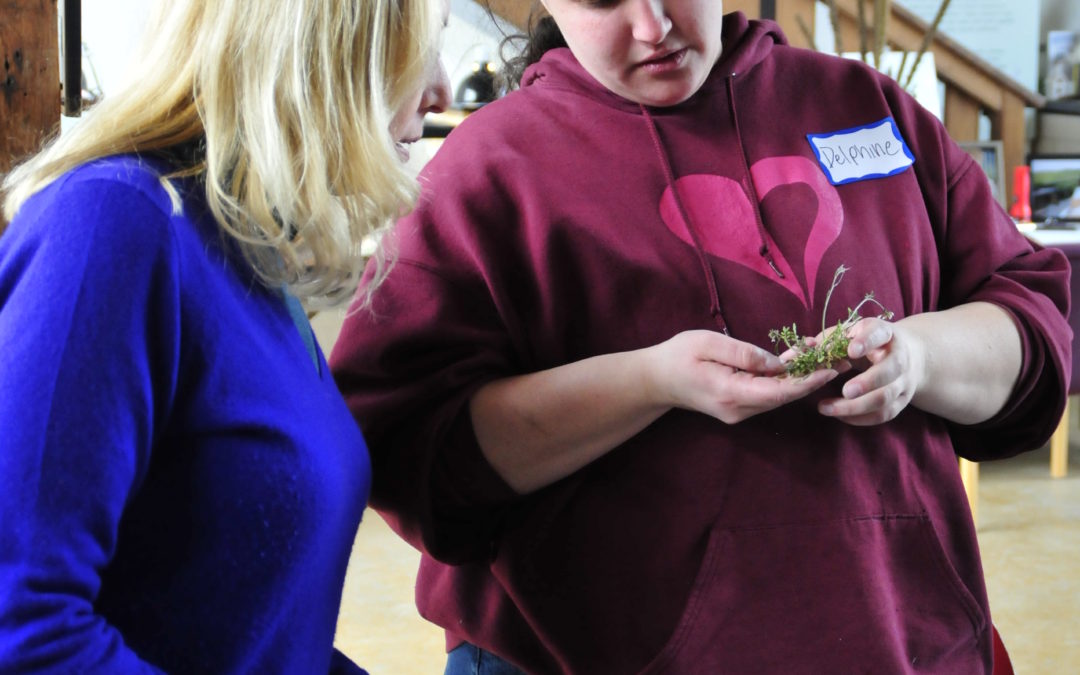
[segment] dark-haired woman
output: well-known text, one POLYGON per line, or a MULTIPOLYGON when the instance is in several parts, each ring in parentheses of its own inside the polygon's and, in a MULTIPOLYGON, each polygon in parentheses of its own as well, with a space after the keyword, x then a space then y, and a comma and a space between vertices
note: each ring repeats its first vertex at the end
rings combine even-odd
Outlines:
POLYGON ((425 170, 423 203, 393 231, 399 262, 367 307, 352 312, 330 362, 367 435, 374 463, 373 505, 423 554, 416 595, 421 614, 446 629, 450 672, 602 673, 987 672, 991 669, 991 624, 975 534, 956 464, 956 454, 978 459, 1007 456, 1042 445, 1062 413, 1070 354, 1064 257, 1030 245, 996 203, 978 166, 950 140, 941 125, 894 82, 862 64, 789 47, 775 25, 722 14, 718 0, 545 0, 548 49, 531 49, 519 89, 467 118, 425 170), (869 292, 895 316, 892 322, 870 316, 851 327, 846 360, 805 377, 784 377, 785 364, 769 349, 769 330, 792 325, 811 335, 842 318, 869 292), (850 268, 834 289, 834 273, 850 268))

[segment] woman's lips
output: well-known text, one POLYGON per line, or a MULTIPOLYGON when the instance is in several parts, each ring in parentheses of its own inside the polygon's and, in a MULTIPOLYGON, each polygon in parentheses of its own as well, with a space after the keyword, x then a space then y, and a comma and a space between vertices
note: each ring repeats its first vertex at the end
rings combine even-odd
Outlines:
POLYGON ((416 141, 413 139, 403 139, 403 140, 395 142, 395 149, 400 159, 403 163, 407 163, 410 158, 410 151, 408 145, 416 141))
POLYGON ((638 67, 652 74, 659 74, 669 72, 678 69, 682 64, 689 49, 685 47, 684 48, 662 54, 639 63, 638 67))

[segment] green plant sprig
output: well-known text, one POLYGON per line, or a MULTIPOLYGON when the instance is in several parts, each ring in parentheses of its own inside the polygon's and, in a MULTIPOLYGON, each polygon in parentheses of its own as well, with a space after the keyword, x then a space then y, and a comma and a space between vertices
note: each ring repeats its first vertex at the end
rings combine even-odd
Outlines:
POLYGON ((829 368, 848 357, 848 348, 850 341, 849 330, 861 319, 860 310, 868 303, 873 303, 882 310, 877 318, 888 320, 894 315, 874 298, 873 292, 868 292, 855 308, 848 308, 846 318, 840 320, 832 330, 827 330, 826 320, 829 303, 833 292, 839 284, 848 268, 841 264, 834 274, 832 284, 827 293, 822 314, 822 333, 824 337, 818 344, 810 344, 806 338, 799 335, 795 324, 777 329, 770 330, 769 337, 778 352, 781 343, 794 352, 794 356, 786 365, 787 374, 794 376, 805 376, 821 368, 829 368))

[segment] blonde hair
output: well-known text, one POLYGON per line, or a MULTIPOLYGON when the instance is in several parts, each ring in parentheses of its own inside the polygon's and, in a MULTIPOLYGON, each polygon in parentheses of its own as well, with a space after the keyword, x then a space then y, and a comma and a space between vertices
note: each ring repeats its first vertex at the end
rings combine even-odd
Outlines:
MULTIPOLYGON (((145 36, 138 66, 129 75, 130 85, 99 103, 73 128, 9 174, 4 182, 4 214, 9 221, 28 198, 77 165, 108 155, 157 151, 205 139, 205 157, 171 176, 200 175, 210 207, 223 232, 237 243, 244 257, 267 286, 285 285, 311 308, 334 306, 352 297, 362 269, 361 240, 400 216, 416 199, 416 182, 399 161, 388 127, 394 111, 421 89, 428 60, 434 57, 440 19, 431 0, 163 0, 145 36)), ((378 252, 376 280, 386 275, 385 253, 378 252)))

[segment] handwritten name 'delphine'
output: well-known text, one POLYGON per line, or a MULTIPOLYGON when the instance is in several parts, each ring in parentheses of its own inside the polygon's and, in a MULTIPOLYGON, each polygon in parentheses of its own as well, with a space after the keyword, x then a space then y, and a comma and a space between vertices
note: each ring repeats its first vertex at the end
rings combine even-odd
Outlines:
POLYGON ((902 145, 891 140, 887 140, 879 142, 826 145, 819 142, 820 157, 830 169, 836 166, 852 165, 857 166, 864 161, 869 161, 894 156, 902 152, 902 145))

